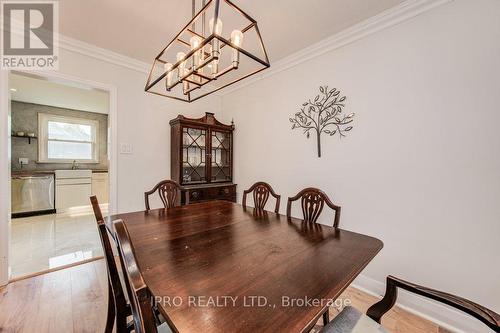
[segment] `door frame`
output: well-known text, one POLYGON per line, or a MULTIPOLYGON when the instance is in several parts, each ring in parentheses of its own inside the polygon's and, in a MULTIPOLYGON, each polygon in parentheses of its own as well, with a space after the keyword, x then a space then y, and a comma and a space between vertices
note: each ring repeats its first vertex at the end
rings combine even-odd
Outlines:
MULTIPOLYGON (((0 184, 0 286, 6 285, 9 281, 10 277, 9 261, 10 253, 11 223, 10 219, 11 209, 11 190, 10 186, 11 170, 11 147, 10 142, 11 138, 10 119, 10 96, 9 75, 10 71, 4 70, 0 70, 0 77, 0 184)), ((25 71, 19 70, 18 72, 36 75, 51 81, 64 81, 79 84, 106 91, 108 92, 109 103, 108 124, 108 151, 109 165, 108 169, 109 179, 109 214, 115 214, 118 210, 117 200, 118 186, 117 181, 118 171, 118 141, 117 120, 118 116, 117 109, 117 89, 115 85, 93 81, 62 73, 53 71, 25 71)))
POLYGON ((0 167, 0 286, 7 284, 9 279, 10 227, 10 213, 11 209, 10 190, 10 177, 11 175, 10 168, 10 91, 8 80, 8 71, 0 70, 0 159, 1 162, 0 167))

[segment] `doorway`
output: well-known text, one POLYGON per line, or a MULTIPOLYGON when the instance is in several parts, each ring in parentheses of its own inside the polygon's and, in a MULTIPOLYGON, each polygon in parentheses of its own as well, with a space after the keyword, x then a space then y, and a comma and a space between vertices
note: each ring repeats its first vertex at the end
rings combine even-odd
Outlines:
POLYGON ((8 186, 8 205, 4 205, 3 209, 9 209, 7 225, 0 228, 0 237, 9 245, 0 249, 5 260, 2 264, 3 275, 0 284, 5 284, 5 279, 17 279, 93 260, 103 256, 94 218, 88 199, 89 195, 97 195, 104 212, 116 210, 116 89, 112 86, 83 80, 58 73, 32 72, 15 72, 8 73, 7 82, 9 111, 2 114, 2 122, 7 122, 8 132, 1 135, 9 141, 6 154, 7 166, 3 163, 2 168, 9 170, 0 173, 8 177, 2 184, 2 190, 8 186))

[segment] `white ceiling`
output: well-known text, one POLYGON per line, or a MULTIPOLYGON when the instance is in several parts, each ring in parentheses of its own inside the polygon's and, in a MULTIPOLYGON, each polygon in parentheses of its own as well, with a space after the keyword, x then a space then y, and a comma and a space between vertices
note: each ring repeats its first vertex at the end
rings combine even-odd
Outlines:
MULTIPOLYGON (((149 63, 159 52, 185 25, 191 17, 191 0, 149 0, 145 1, 129 0, 61 0, 60 5, 60 32, 64 35, 149 63)), ((259 27, 271 61, 276 61, 396 5, 405 0, 235 0, 233 2, 258 21, 259 27)))
POLYGON ((22 73, 11 73, 9 76, 9 86, 11 90, 11 100, 18 101, 78 110, 107 114, 109 109, 109 100, 107 92, 95 89, 82 85, 60 81, 51 81, 34 75, 22 73))

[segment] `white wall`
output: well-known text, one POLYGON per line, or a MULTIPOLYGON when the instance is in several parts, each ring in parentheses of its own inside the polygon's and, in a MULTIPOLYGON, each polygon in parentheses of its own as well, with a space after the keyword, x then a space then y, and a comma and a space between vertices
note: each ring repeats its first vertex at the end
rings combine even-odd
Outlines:
MULTIPOLYGON (((176 101, 143 92, 147 73, 141 69, 143 64, 125 57, 63 37, 64 42, 60 49, 59 58, 59 73, 54 76, 62 79, 77 78, 79 82, 87 80, 93 83, 98 83, 99 87, 113 87, 112 94, 117 93, 117 140, 111 143, 117 147, 121 143, 132 144, 133 154, 117 154, 117 206, 112 208, 119 213, 144 210, 144 191, 149 190, 159 181, 170 177, 170 120, 181 114, 188 116, 201 117, 206 112, 214 112, 218 117, 221 105, 220 97, 215 95, 190 104, 176 101), (114 63, 123 61, 122 66, 114 63), (109 58, 112 62, 104 60, 109 58)), ((10 222, 10 140, 4 140, 10 131, 9 121, 8 74, 3 70, 0 74, 0 102, 2 106, 0 110, 0 159, 1 163, 0 172, 0 286, 8 282, 8 270, 7 265, 10 222)))
POLYGON ((389 274, 467 297, 500 312, 500 200, 500 113, 498 107, 500 91, 500 0, 456 0, 395 26, 389 28, 223 96, 222 106, 225 120, 234 119, 236 125, 235 146, 235 179, 240 192, 258 180, 268 181, 285 198, 280 211, 285 212, 287 198, 307 186, 317 186, 326 191, 334 201, 343 207, 340 227, 379 237, 386 246, 363 273, 365 280, 376 281, 380 287, 389 274), (319 86, 324 84, 341 89, 348 98, 346 112, 356 112, 354 128, 345 139, 323 137, 323 158, 317 158, 314 135, 308 141, 299 129, 292 131, 288 118, 293 115, 304 101, 315 96, 319 86))
POLYGON ((169 121, 179 114, 200 117, 206 112, 213 112, 217 115, 220 109, 220 97, 216 96, 207 98, 201 101, 188 104, 143 92, 147 74, 116 65, 77 53, 62 49, 60 55, 60 71, 66 74, 90 80, 113 85, 117 87, 117 117, 118 143, 127 143, 132 144, 133 154, 118 154, 118 212, 136 211, 144 209, 144 191, 151 188, 159 181, 170 177, 170 128, 169 121))
POLYGON ((11 92, 12 100, 22 102, 38 104, 51 106, 69 109, 73 109, 98 113, 108 114, 109 110, 109 95, 107 92, 75 84, 64 82, 57 82, 49 81, 45 79, 17 74, 11 74, 9 78, 9 84, 11 89, 15 89, 16 91, 11 92))

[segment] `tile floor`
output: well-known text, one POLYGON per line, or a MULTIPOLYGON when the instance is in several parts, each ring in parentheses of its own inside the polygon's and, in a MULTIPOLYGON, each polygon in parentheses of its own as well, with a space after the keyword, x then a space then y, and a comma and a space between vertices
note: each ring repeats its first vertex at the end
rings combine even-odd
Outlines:
MULTIPOLYGON (((93 258, 103 255, 95 220, 91 208, 86 208, 59 214, 44 215, 24 218, 12 219, 11 236, 11 278, 15 278, 93 258)), ((107 214, 107 207, 103 205, 103 214, 107 214)))

